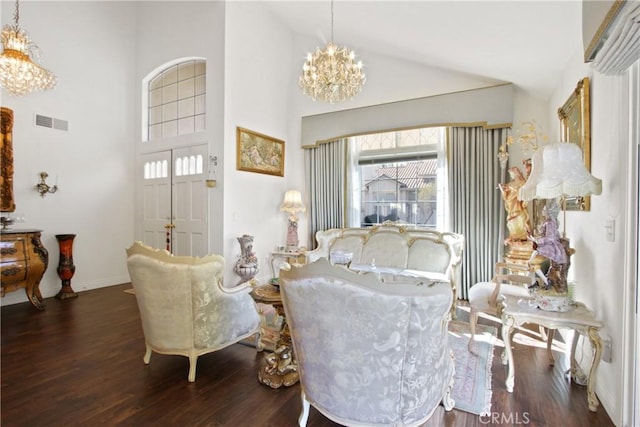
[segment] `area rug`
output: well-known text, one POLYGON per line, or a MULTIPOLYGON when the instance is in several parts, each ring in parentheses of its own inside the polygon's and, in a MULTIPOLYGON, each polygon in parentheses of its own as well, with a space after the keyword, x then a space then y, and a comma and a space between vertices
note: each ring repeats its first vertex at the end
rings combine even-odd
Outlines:
POLYGON ((490 415, 492 394, 491 385, 491 369, 493 358, 493 351, 496 338, 497 329, 491 326, 477 325, 474 349, 478 355, 473 354, 468 351, 468 342, 470 334, 469 324, 461 321, 450 321, 449 326, 450 346, 454 354, 455 360, 455 367, 454 384, 452 392, 452 396, 455 401, 455 408, 467 412, 479 415, 490 415))

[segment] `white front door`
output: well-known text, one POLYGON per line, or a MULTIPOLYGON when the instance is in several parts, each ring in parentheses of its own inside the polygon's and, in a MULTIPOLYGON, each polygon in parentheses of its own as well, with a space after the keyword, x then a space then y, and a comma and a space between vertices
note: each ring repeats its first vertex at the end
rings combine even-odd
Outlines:
POLYGON ((142 189, 141 193, 142 199, 141 207, 143 243, 156 248, 167 248, 167 227, 172 226, 171 218, 172 214, 171 207, 171 151, 163 151, 155 153, 145 154, 141 157, 142 177, 142 189))
POLYGON ((172 252, 176 255, 203 256, 208 253, 207 214, 208 210, 206 181, 207 175, 206 167, 207 149, 206 144, 173 150, 173 226, 172 252))
POLYGON ((141 164, 143 170, 142 189, 142 219, 143 241, 147 245, 168 250, 175 255, 202 256, 208 253, 207 195, 205 162, 207 150, 206 144, 154 153, 143 154, 141 164))

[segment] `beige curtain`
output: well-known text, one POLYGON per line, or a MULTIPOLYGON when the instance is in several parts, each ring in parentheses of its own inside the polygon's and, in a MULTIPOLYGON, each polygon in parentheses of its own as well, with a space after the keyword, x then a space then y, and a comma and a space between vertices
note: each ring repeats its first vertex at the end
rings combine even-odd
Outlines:
POLYGON ((347 227, 347 186, 349 157, 348 152, 348 142, 346 138, 334 141, 320 144, 315 147, 305 149, 304 155, 307 174, 307 193, 309 197, 309 241, 312 250, 316 246, 315 233, 321 230, 347 227))
POLYGON ((485 129, 481 127, 450 127, 448 151, 449 184, 449 197, 451 212, 451 230, 465 236, 465 242, 458 293, 459 298, 468 300, 468 289, 475 283, 491 279, 495 262, 499 260, 502 248, 504 216, 502 205, 502 198, 497 186, 500 181, 500 167, 497 157, 499 147, 506 139, 508 129, 485 129))

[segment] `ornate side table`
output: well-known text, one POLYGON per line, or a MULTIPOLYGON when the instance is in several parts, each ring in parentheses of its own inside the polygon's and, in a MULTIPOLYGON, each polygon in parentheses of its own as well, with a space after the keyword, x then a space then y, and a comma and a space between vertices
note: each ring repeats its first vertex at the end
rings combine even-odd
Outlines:
POLYGON ((547 339, 547 348, 550 364, 555 364, 551 350, 551 344, 555 330, 564 328, 575 330, 570 357, 570 369, 571 377, 579 384, 587 383, 587 396, 589 409, 594 412, 598 410, 599 402, 595 394, 597 371, 600 362, 602 350, 602 343, 598 331, 605 325, 600 321, 595 319, 594 313, 582 303, 576 303, 572 310, 565 312, 559 312, 545 311, 531 305, 525 300, 514 297, 507 297, 502 300, 502 337, 505 344, 505 351, 502 356, 502 364, 508 364, 508 373, 506 381, 507 392, 513 392, 515 379, 515 373, 513 357, 511 346, 511 337, 514 327, 527 323, 537 324, 549 328, 550 332, 547 339), (575 360, 575 352, 579 333, 588 337, 594 349, 594 353, 588 379, 575 360))
POLYGON ((41 242, 41 230, 3 230, 0 234, 1 274, 1 288, 0 295, 23 288, 31 304, 38 310, 44 310, 45 308, 39 286, 41 280, 48 266, 48 252, 41 242))
POLYGON ((274 352, 266 354, 258 372, 258 379, 260 383, 270 386, 272 388, 279 388, 282 386, 290 386, 296 384, 299 380, 298 367, 293 350, 289 328, 287 324, 281 297, 279 287, 269 284, 255 287, 251 294, 255 301, 258 302, 272 305, 275 309, 278 315, 282 317, 281 326, 278 339, 276 343, 274 352))
POLYGON ((302 250, 287 252, 289 251, 277 251, 270 253, 271 274, 273 278, 277 278, 279 270, 280 270, 279 265, 284 262, 300 264, 305 264, 305 256, 306 252, 302 250))

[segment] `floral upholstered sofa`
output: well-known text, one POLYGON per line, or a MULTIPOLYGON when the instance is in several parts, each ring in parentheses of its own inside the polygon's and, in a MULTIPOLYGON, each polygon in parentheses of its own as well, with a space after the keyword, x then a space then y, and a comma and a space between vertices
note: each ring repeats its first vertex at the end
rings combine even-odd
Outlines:
POLYGON ((316 233, 317 248, 307 253, 307 262, 311 263, 323 257, 333 261, 345 254, 350 255, 349 269, 360 271, 376 271, 384 281, 389 282, 401 277, 420 277, 433 281, 446 281, 450 283, 454 297, 452 312, 454 318, 458 291, 458 281, 464 244, 464 236, 455 233, 413 228, 388 222, 377 226, 362 228, 348 228, 324 230, 316 233))

